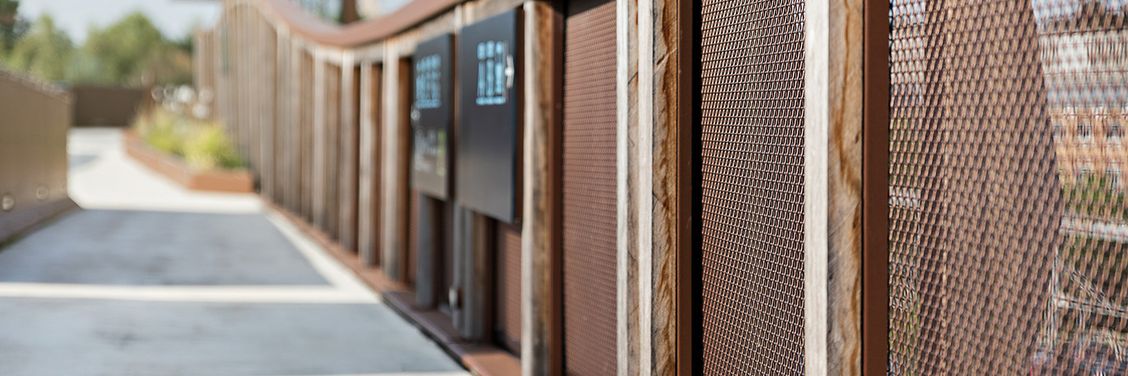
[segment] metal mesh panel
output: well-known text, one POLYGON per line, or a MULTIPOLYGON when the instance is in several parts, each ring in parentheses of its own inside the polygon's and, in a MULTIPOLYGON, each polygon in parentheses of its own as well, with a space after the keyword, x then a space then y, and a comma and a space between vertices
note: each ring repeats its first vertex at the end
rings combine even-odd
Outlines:
POLYGON ((804 9, 802 0, 701 0, 700 80, 701 260, 701 338, 702 370, 709 375, 760 374, 803 374, 803 167, 804 9))
POLYGON ((1056 0, 894 0, 891 5, 890 242, 890 370, 891 374, 1123 374, 1128 372, 1128 294, 1123 286, 1128 268, 1128 217, 1119 170, 1127 158, 1116 128, 1124 126, 1128 94, 1124 5, 1114 8, 1111 3, 1056 0))
POLYGON ((562 224, 564 339, 564 360, 567 373, 573 375, 608 375, 616 372, 616 173, 616 91, 615 70, 608 67, 615 61, 616 45, 615 3, 610 1, 572 1, 566 21, 565 41, 562 188, 563 209, 562 224))
POLYGON ((495 267, 497 272, 495 284, 496 292, 496 326, 500 344, 510 351, 516 354, 520 353, 521 327, 521 232, 520 227, 499 222, 496 227, 496 234, 497 254, 495 267))

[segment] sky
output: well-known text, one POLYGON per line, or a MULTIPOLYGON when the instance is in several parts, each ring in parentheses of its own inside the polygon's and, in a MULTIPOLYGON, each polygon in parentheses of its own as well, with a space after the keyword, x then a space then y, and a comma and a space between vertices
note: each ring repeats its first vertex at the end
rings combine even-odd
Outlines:
POLYGON ((189 34, 194 26, 201 25, 207 26, 213 24, 220 11, 220 0, 198 0, 21 0, 19 10, 22 15, 32 21, 46 12, 53 17, 60 28, 66 31, 75 42, 80 43, 84 41, 90 25, 104 26, 115 22, 124 16, 138 10, 146 14, 168 38, 179 39, 189 34))

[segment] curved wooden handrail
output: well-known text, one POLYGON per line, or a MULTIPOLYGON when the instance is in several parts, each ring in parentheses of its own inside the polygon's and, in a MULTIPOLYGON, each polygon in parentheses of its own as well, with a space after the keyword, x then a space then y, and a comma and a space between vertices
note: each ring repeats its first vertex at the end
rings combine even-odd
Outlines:
POLYGON ((413 0, 394 11, 382 16, 342 26, 327 22, 307 12, 291 0, 261 0, 262 11, 272 16, 273 19, 286 25, 290 31, 312 42, 324 45, 343 48, 354 47, 382 40, 413 26, 414 26, 451 8, 465 0, 413 0))

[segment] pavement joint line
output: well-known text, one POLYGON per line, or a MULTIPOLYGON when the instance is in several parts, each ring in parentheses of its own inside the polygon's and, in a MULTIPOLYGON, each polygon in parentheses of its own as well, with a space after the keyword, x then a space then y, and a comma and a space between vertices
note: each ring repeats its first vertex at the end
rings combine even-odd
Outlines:
POLYGON ((344 291, 371 296, 373 299, 380 300, 380 296, 369 288, 350 270, 332 257, 323 249, 286 220, 276 213, 269 210, 263 210, 264 214, 299 251, 308 260, 312 267, 332 285, 344 291))
POLYGON ((141 286, 33 283, 0 283, 0 298, 90 299, 159 302, 206 302, 229 303, 290 303, 313 304, 378 304, 382 302, 369 294, 360 294, 342 290, 329 286, 141 286))

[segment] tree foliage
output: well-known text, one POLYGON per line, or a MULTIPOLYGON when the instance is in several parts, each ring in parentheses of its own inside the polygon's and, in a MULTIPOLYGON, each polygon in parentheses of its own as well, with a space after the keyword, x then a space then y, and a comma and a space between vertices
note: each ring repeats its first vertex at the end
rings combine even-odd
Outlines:
MULTIPOLYGON (((18 39, 12 50, 4 60, 9 69, 22 71, 46 80, 82 84, 114 85, 140 87, 167 84, 186 84, 192 81, 191 45, 183 40, 175 41, 167 39, 160 31, 143 13, 135 12, 104 28, 91 27, 84 43, 77 47, 57 28, 50 17, 42 17, 36 21, 26 35, 18 39)), ((2 3, 11 0, 0 0, 0 10, 4 9, 2 3)))
POLYGON ((19 0, 0 0, 0 56, 5 56, 22 36, 28 31, 30 25, 27 20, 20 16, 18 12, 19 6, 19 0))
POLYGON ((56 27, 54 21, 50 16, 44 15, 38 19, 27 33, 16 42, 6 59, 9 67, 16 70, 25 72, 49 81, 59 81, 64 80, 68 65, 73 55, 74 47, 68 36, 56 27))

